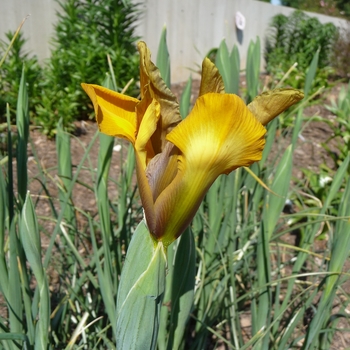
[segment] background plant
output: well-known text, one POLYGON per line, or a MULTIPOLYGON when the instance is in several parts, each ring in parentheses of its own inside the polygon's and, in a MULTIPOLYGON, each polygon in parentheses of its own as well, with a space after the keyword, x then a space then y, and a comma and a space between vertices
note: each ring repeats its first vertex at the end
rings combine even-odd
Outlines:
MULTIPOLYGON (((87 119, 89 109, 89 99, 80 87, 81 82, 101 84, 108 69, 107 53, 110 57, 119 86, 118 90, 125 86, 130 79, 138 76, 138 58, 135 45, 134 24, 138 14, 137 5, 130 3, 125 4, 122 0, 69 0, 64 2, 59 2, 62 11, 57 12, 58 21, 55 27, 55 33, 52 41, 53 47, 50 58, 44 71, 45 78, 40 84, 42 100, 36 109, 36 123, 43 127, 43 131, 50 135, 54 134, 58 118, 62 118, 63 125, 72 129, 72 122, 77 119, 87 119)), ((136 94, 135 85, 132 85, 130 94, 136 94)))
POLYGON ((277 82, 279 82, 296 61, 297 65, 291 72, 285 81, 285 84, 295 88, 301 88, 304 86, 306 77, 305 73, 310 65, 315 52, 319 49, 319 62, 315 78, 313 82, 313 92, 322 86, 328 86, 328 76, 333 72, 330 68, 333 44, 336 38, 337 30, 335 26, 331 23, 321 24, 317 18, 310 17, 301 11, 295 11, 288 17, 281 14, 274 17, 271 23, 271 30, 267 40, 265 49, 266 67, 268 73, 272 75, 273 79, 277 82))
MULTIPOLYGON (((43 78, 41 68, 36 57, 24 51, 23 47, 26 41, 20 31, 10 50, 3 64, 0 68, 0 123, 6 123, 6 104, 8 103, 10 107, 10 118, 12 123, 15 123, 15 114, 22 70, 24 66, 28 88, 28 95, 30 96, 29 107, 30 113, 32 114, 39 97, 39 83, 43 78)), ((6 37, 8 41, 0 41, 0 57, 3 57, 15 33, 13 32, 7 32, 6 37)))
POLYGON ((334 161, 337 168, 339 165, 349 153, 350 149, 350 126, 349 122, 350 108, 350 82, 347 87, 343 86, 341 88, 338 96, 338 100, 332 99, 331 101, 331 105, 327 105, 326 107, 329 111, 333 113, 334 118, 324 120, 331 128, 333 132, 326 141, 323 146, 328 152, 331 157, 334 161), (332 152, 327 144, 332 140, 337 140, 337 148, 339 152, 332 152))
MULTIPOLYGON (((350 17, 350 5, 347 0, 326 0, 322 1, 316 0, 280 0, 281 4, 285 6, 293 7, 300 10, 313 12, 320 13, 331 16, 342 17, 349 19, 350 17)), ((268 0, 262 0, 260 1, 271 2, 268 0)))
POLYGON ((350 78, 350 64, 349 60, 350 50, 350 23, 348 26, 340 29, 336 37, 332 50, 332 65, 334 68, 337 75, 343 78, 350 78))

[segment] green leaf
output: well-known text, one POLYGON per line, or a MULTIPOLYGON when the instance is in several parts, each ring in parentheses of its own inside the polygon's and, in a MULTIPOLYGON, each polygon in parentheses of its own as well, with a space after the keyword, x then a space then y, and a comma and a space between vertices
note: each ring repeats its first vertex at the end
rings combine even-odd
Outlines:
POLYGON ((21 218, 20 227, 20 231, 21 239, 26 255, 28 261, 34 274, 39 277, 39 282, 41 282, 43 277, 42 272, 41 250, 40 235, 39 237, 38 225, 32 201, 28 192, 23 208, 21 218))
POLYGON ((239 83, 240 77, 239 79, 240 69, 240 58, 238 49, 236 45, 234 45, 230 54, 227 46, 225 40, 222 41, 217 52, 215 63, 223 79, 225 87, 225 91, 228 93, 238 94, 239 90, 239 83))
POLYGON ((279 195, 279 197, 269 192, 265 202, 263 216, 264 228, 268 241, 271 237, 271 236, 275 229, 278 220, 285 204, 286 198, 289 188, 291 175, 292 165, 292 159, 293 153, 291 144, 286 150, 277 167, 274 179, 270 187, 271 190, 279 195))
MULTIPOLYGON (((9 330, 13 333, 19 333, 23 332, 23 327, 21 315, 23 314, 23 304, 18 300, 21 300, 21 288, 19 266, 17 258, 18 256, 18 249, 20 245, 16 230, 17 221, 16 223, 17 216, 14 213, 14 203, 16 199, 14 195, 14 190, 12 158, 12 137, 9 106, 8 103, 6 109, 8 133, 8 158, 9 156, 8 165, 7 186, 8 218, 9 246, 8 259, 8 265, 6 266, 6 260, 2 267, 1 273, 7 273, 8 279, 5 274, 4 277, 0 282, 2 286, 6 300, 9 312, 8 318, 9 320, 9 330)), ((15 344, 11 343, 11 348, 15 346, 15 344)), ((6 252, 3 250, 2 254, 6 252)))
POLYGON ((171 296, 171 318, 169 334, 169 339, 167 347, 168 350, 179 349, 181 342, 182 342, 185 329, 193 303, 194 296, 195 274, 195 258, 196 254, 195 249, 195 243, 193 235, 189 227, 182 235, 176 251, 175 261, 172 284, 171 296))
POLYGON ((240 76, 240 58, 239 51, 237 45, 234 45, 231 52, 230 57, 230 81, 229 90, 226 91, 229 93, 238 94, 239 92, 240 76))
MULTIPOLYGON (((327 329, 327 323, 331 315, 331 310, 338 288, 341 271, 349 255, 350 245, 350 224, 349 219, 338 220, 336 224, 331 252, 331 258, 328 269, 330 273, 334 273, 327 277, 326 280, 325 287, 318 305, 316 314, 312 320, 308 329, 303 349, 315 348, 315 346, 319 347, 315 344, 318 340, 318 335, 323 327, 327 329)), ((350 217, 350 182, 348 181, 342 197, 338 215, 342 217, 350 217)), ((322 349, 329 348, 330 344, 322 349)), ((324 337, 325 342, 328 337, 324 337)))
POLYGON ((117 345, 118 350, 147 350, 156 349, 159 324, 159 315, 162 303, 165 287, 166 254, 162 243, 156 243, 152 238, 144 222, 141 222, 134 233, 127 252, 124 268, 123 268, 118 292, 117 305, 117 327, 116 331, 117 345))
POLYGON ((27 167, 27 147, 29 131, 29 117, 28 96, 26 84, 25 71, 23 66, 17 103, 16 118, 18 133, 17 160, 17 183, 19 199, 21 206, 25 199, 26 195, 28 178, 27 167))
POLYGON ((227 46, 225 40, 222 40, 219 47, 216 55, 215 64, 219 71, 223 79, 225 87, 225 91, 228 92, 229 83, 230 77, 230 63, 228 47, 227 46))
MULTIPOLYGON (((347 217, 347 219, 337 221, 333 237, 333 241, 331 253, 331 260, 329 264, 329 271, 331 272, 340 273, 349 255, 350 247, 350 223, 349 219, 350 215, 350 182, 347 181, 345 190, 342 196, 341 203, 339 209, 338 215, 341 217, 347 217)), ((326 295, 330 294, 332 289, 336 288, 335 281, 338 280, 338 275, 334 275, 327 278, 327 281, 324 293, 326 295)))
POLYGON ((171 86, 170 62, 170 57, 167 45, 166 38, 167 30, 165 26, 164 27, 161 36, 158 49, 156 64, 160 71, 162 77, 164 81, 168 88, 172 87, 171 86))
POLYGON ((320 49, 318 49, 313 57, 312 61, 309 67, 306 75, 304 91, 305 97, 308 97, 308 95, 311 89, 312 85, 313 82, 316 75, 316 71, 318 66, 319 56, 320 49))
MULTIPOLYGON (((72 180, 72 161, 71 157, 70 136, 63 128, 62 121, 61 117, 57 125, 56 144, 56 148, 58 160, 58 175, 60 179, 59 194, 61 209, 64 205, 66 198, 66 194, 72 180)), ((74 226, 75 224, 75 211, 72 204, 70 199, 70 202, 68 206, 65 206, 64 217, 66 221, 74 226)))
POLYGON ((192 89, 192 78, 191 75, 189 79, 187 82, 180 99, 180 112, 182 119, 186 118, 187 114, 188 115, 190 108, 191 97, 192 89))
POLYGON ((256 42, 251 41, 248 48, 246 70, 247 88, 248 92, 247 103, 253 100, 258 93, 260 73, 260 40, 258 36, 256 42))
POLYGON ((0 290, 7 298, 8 284, 8 271, 6 263, 5 246, 5 242, 6 236, 5 232, 6 228, 6 218, 8 211, 7 195, 8 195, 4 176, 2 167, 0 167, 0 273, 1 277, 0 284, 0 290))
POLYGON ((39 233, 37 220, 32 201, 28 191, 23 207, 20 224, 20 233, 23 246, 27 259, 34 274, 37 281, 37 287, 39 291, 39 313, 35 333, 35 349, 46 349, 49 342, 50 314, 50 298, 47 278, 42 264, 41 247, 40 235, 39 233))
POLYGON ((167 252, 167 271, 165 283, 165 292, 160 313, 160 323, 158 337, 158 350, 165 350, 167 347, 167 343, 169 335, 169 331, 168 327, 170 314, 170 310, 168 306, 172 304, 172 284, 174 273, 175 256, 177 248, 178 248, 177 244, 178 242, 176 241, 168 247, 167 252))

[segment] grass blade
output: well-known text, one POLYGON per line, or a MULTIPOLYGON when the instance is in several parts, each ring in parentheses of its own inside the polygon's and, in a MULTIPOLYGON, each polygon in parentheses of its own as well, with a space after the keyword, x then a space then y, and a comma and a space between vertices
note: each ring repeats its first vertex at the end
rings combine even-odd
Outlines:
POLYGON ((26 84, 25 71, 23 66, 22 72, 17 103, 16 119, 18 134, 17 159, 17 182, 19 201, 22 206, 26 197, 28 177, 27 166, 27 147, 29 132, 29 117, 28 96, 26 84))
POLYGON ((311 89, 312 85, 313 82, 315 78, 316 72, 318 65, 320 49, 318 49, 315 54, 308 69, 306 76, 304 90, 305 98, 307 98, 311 89))
POLYGON ((7 227, 6 222, 8 222, 8 200, 7 196, 9 193, 5 190, 7 190, 4 176, 2 167, 0 167, 0 277, 1 275, 0 284, 0 290, 7 299, 8 293, 8 273, 5 256, 5 249, 6 229, 7 227))
POLYGON ((277 167, 275 175, 272 183, 269 188, 274 192, 278 194, 278 196, 268 192, 265 202, 263 216, 264 230, 267 235, 267 240, 269 241, 275 229, 278 220, 284 207, 290 184, 292 165, 293 156, 292 149, 291 144, 286 150, 277 167))
MULTIPOLYGON (((350 221, 349 220, 341 220, 337 221, 334 234, 331 251, 331 258, 328 269, 332 274, 327 277, 324 290, 317 308, 316 314, 313 318, 308 328, 305 341, 303 347, 305 349, 320 347, 319 342, 322 338, 323 342, 322 350, 330 347, 330 334, 320 334, 322 327, 326 328, 331 316, 331 308, 338 288, 340 284, 340 275, 345 262, 349 255, 350 247, 350 221)), ((344 217, 350 217, 350 182, 348 181, 342 197, 339 209, 339 216, 344 217)))
POLYGON ((32 201, 28 192, 23 206, 20 224, 20 234, 26 256, 37 282, 37 288, 39 292, 39 310, 38 319, 35 326, 35 349, 46 349, 49 343, 50 315, 50 295, 45 271, 42 264, 41 245, 40 237, 37 220, 32 201))
POLYGON ((179 349, 182 342, 185 329, 193 303, 194 295, 195 271, 195 244, 193 235, 189 228, 182 235, 179 242, 176 253, 171 290, 171 314, 169 336, 169 340, 167 346, 167 350, 179 349))

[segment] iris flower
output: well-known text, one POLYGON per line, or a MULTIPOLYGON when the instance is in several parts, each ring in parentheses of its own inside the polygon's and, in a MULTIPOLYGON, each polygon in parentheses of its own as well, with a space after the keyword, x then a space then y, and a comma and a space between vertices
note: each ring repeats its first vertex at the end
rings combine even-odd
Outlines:
POLYGON ((303 94, 296 90, 286 89, 260 95, 247 106, 238 95, 224 93, 223 80, 214 64, 208 58, 204 59, 202 67, 202 77, 199 95, 191 112, 185 119, 181 120, 177 99, 162 80, 159 70, 152 62, 150 51, 144 42, 139 42, 141 100, 118 93, 97 85, 81 84, 92 101, 100 131, 105 134, 126 139, 134 146, 136 160, 136 173, 146 224, 155 242, 161 242, 166 247, 179 237, 190 223, 207 191, 219 175, 228 174, 239 167, 248 166, 261 159, 265 141, 264 137, 266 130, 264 125, 288 107, 302 99, 303 94))

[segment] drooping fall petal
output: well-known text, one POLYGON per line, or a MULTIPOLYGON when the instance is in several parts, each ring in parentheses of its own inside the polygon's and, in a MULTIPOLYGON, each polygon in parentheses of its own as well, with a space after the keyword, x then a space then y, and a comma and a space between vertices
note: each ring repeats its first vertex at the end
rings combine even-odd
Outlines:
POLYGON ((190 115, 167 136, 167 139, 177 146, 182 152, 187 163, 195 169, 204 168, 215 176, 225 173, 226 174, 241 166, 248 166, 254 162, 260 160, 264 142, 265 128, 261 125, 247 108, 244 103, 238 96, 231 94, 223 94, 209 93, 199 97, 190 115))
POLYGON ((195 106, 189 116, 173 130, 166 138, 182 151, 178 158, 178 171, 176 177, 157 199, 155 204, 156 224, 154 235, 157 239, 162 241, 166 246, 176 239, 188 225, 196 212, 206 192, 220 174, 226 174, 241 166, 247 166, 256 161, 260 160, 265 141, 264 139, 265 129, 256 119, 246 107, 244 103, 238 96, 213 93, 208 93, 198 98, 195 106))
POLYGON ((160 116, 159 103, 155 100, 149 99, 141 101, 112 91, 97 85, 82 84, 82 86, 92 101, 94 106, 97 121, 100 131, 108 135, 125 138, 133 144, 135 150, 137 179, 144 209, 147 217, 147 222, 151 227, 155 227, 154 203, 152 194, 145 172, 148 157, 153 158, 154 154, 150 139, 156 128, 160 116))
POLYGON ((97 121, 100 131, 110 136, 126 138, 134 145, 137 131, 137 122, 135 110, 136 105, 139 103, 139 100, 113 91, 97 85, 87 84, 82 83, 82 86, 84 90, 88 95, 93 103, 97 121))
POLYGON ((251 103, 247 106, 249 109, 262 124, 266 125, 273 119, 288 108, 298 102, 304 98, 304 94, 299 90, 294 89, 290 88, 281 88, 265 92, 255 97, 251 103))

